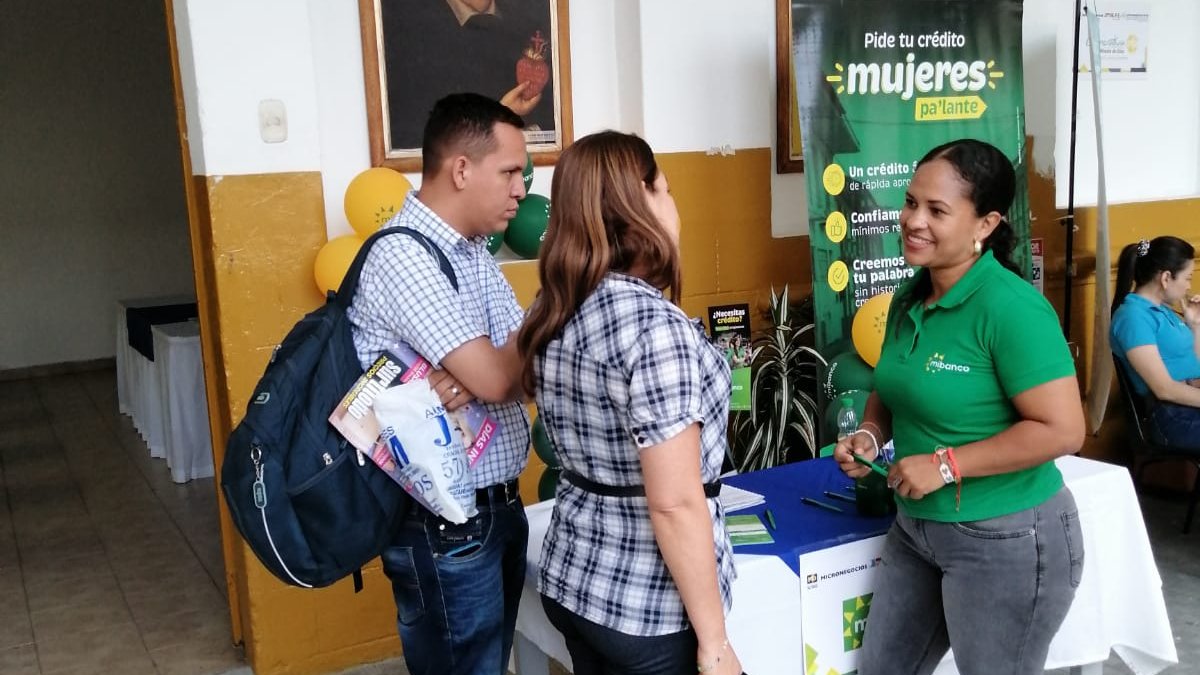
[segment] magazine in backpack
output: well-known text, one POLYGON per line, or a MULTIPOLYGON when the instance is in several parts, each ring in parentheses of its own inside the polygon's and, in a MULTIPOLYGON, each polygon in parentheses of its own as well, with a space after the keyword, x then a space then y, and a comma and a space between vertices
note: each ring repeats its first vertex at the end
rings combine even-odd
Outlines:
POLYGON ((479 402, 472 402, 452 412, 446 410, 426 379, 432 368, 431 364, 405 344, 397 343, 382 353, 355 384, 331 414, 330 422, 348 440, 409 493, 420 504, 435 514, 451 522, 460 524, 477 514, 474 486, 469 472, 484 454, 499 430, 499 425, 479 402))
POLYGON ((372 245, 381 237, 400 234, 416 239, 434 257, 456 291, 458 282, 446 257, 426 236, 404 227, 388 227, 374 234, 363 244, 337 292, 329 294, 326 304, 300 319, 275 350, 247 406, 246 414, 230 435, 221 469, 221 488, 235 527, 267 570, 285 583, 306 588, 324 587, 353 574, 357 591, 361 588, 360 568, 386 549, 414 501, 401 486, 342 435, 329 421, 330 414, 364 373, 355 348, 347 310, 354 297, 361 268, 372 245))

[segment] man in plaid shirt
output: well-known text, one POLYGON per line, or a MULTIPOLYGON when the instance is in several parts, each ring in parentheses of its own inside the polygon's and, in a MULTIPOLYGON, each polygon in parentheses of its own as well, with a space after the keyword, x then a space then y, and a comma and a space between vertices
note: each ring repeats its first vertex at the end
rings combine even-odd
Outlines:
POLYGON ((450 411, 477 399, 499 423, 499 432, 472 471, 479 513, 464 524, 454 525, 417 506, 382 557, 383 569, 392 582, 406 662, 412 675, 495 675, 506 670, 524 576, 528 527, 515 482, 526 463, 530 428, 522 403, 515 335, 524 314, 486 246, 487 236, 504 230, 525 194, 522 173, 527 159, 521 118, 497 102, 476 94, 454 94, 439 101, 431 112, 424 133, 422 186, 384 227, 406 226, 424 235, 449 259, 458 283, 457 293, 430 251, 412 237, 396 236, 379 239, 367 256, 349 314, 358 355, 364 367, 395 342, 404 342, 440 369, 429 380, 450 411))

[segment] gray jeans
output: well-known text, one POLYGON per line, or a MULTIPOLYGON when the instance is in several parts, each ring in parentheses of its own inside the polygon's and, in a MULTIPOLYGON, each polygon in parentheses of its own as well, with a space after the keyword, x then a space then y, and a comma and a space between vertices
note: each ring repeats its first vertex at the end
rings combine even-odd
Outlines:
POLYGON ((865 632, 858 675, 922 675, 931 673, 951 645, 960 675, 1041 675, 1051 641, 1067 613, 1081 579, 1084 552, 1077 508, 1070 492, 1066 487, 1038 507, 983 521, 948 523, 910 518, 901 513, 888 533, 865 632))

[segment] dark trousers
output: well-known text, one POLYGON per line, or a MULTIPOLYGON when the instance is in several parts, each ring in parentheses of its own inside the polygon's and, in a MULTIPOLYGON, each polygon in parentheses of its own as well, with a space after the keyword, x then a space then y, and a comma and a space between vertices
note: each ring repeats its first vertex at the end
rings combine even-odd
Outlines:
POLYGON ((416 505, 401 531, 381 557, 384 572, 392 582, 398 615, 398 627, 408 671, 414 675, 496 675, 506 672, 525 573, 528 525, 522 504, 514 492, 509 502, 501 489, 481 500, 478 515, 457 526, 416 505))
POLYGON ((1154 430, 1165 445, 1183 448, 1193 448, 1200 452, 1200 408, 1161 402, 1154 407, 1151 413, 1154 430))
POLYGON ((571 612, 553 600, 542 595, 543 606, 552 625, 563 634, 572 661, 574 675, 673 675, 696 674, 697 640, 694 631, 690 629, 668 635, 647 637, 628 635, 589 621, 571 612))

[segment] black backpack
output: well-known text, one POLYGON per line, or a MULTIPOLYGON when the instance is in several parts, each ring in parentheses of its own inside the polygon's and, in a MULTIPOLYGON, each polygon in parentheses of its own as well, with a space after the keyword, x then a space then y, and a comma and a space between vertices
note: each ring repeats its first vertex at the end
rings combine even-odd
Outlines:
POLYGON ((308 588, 325 587, 353 573, 356 591, 361 589, 360 568, 383 551, 413 504, 408 494, 368 458, 361 458, 356 450, 328 421, 329 415, 362 373, 346 312, 354 297, 362 266, 373 243, 381 237, 399 233, 415 238, 438 260, 440 268, 457 291, 457 280, 446 256, 422 234, 404 227, 391 227, 373 234, 362 246, 337 292, 329 294, 326 304, 307 315, 294 326, 274 352, 247 407, 246 415, 229 436, 221 472, 221 486, 234 523, 253 552, 271 573, 288 584, 308 588))

